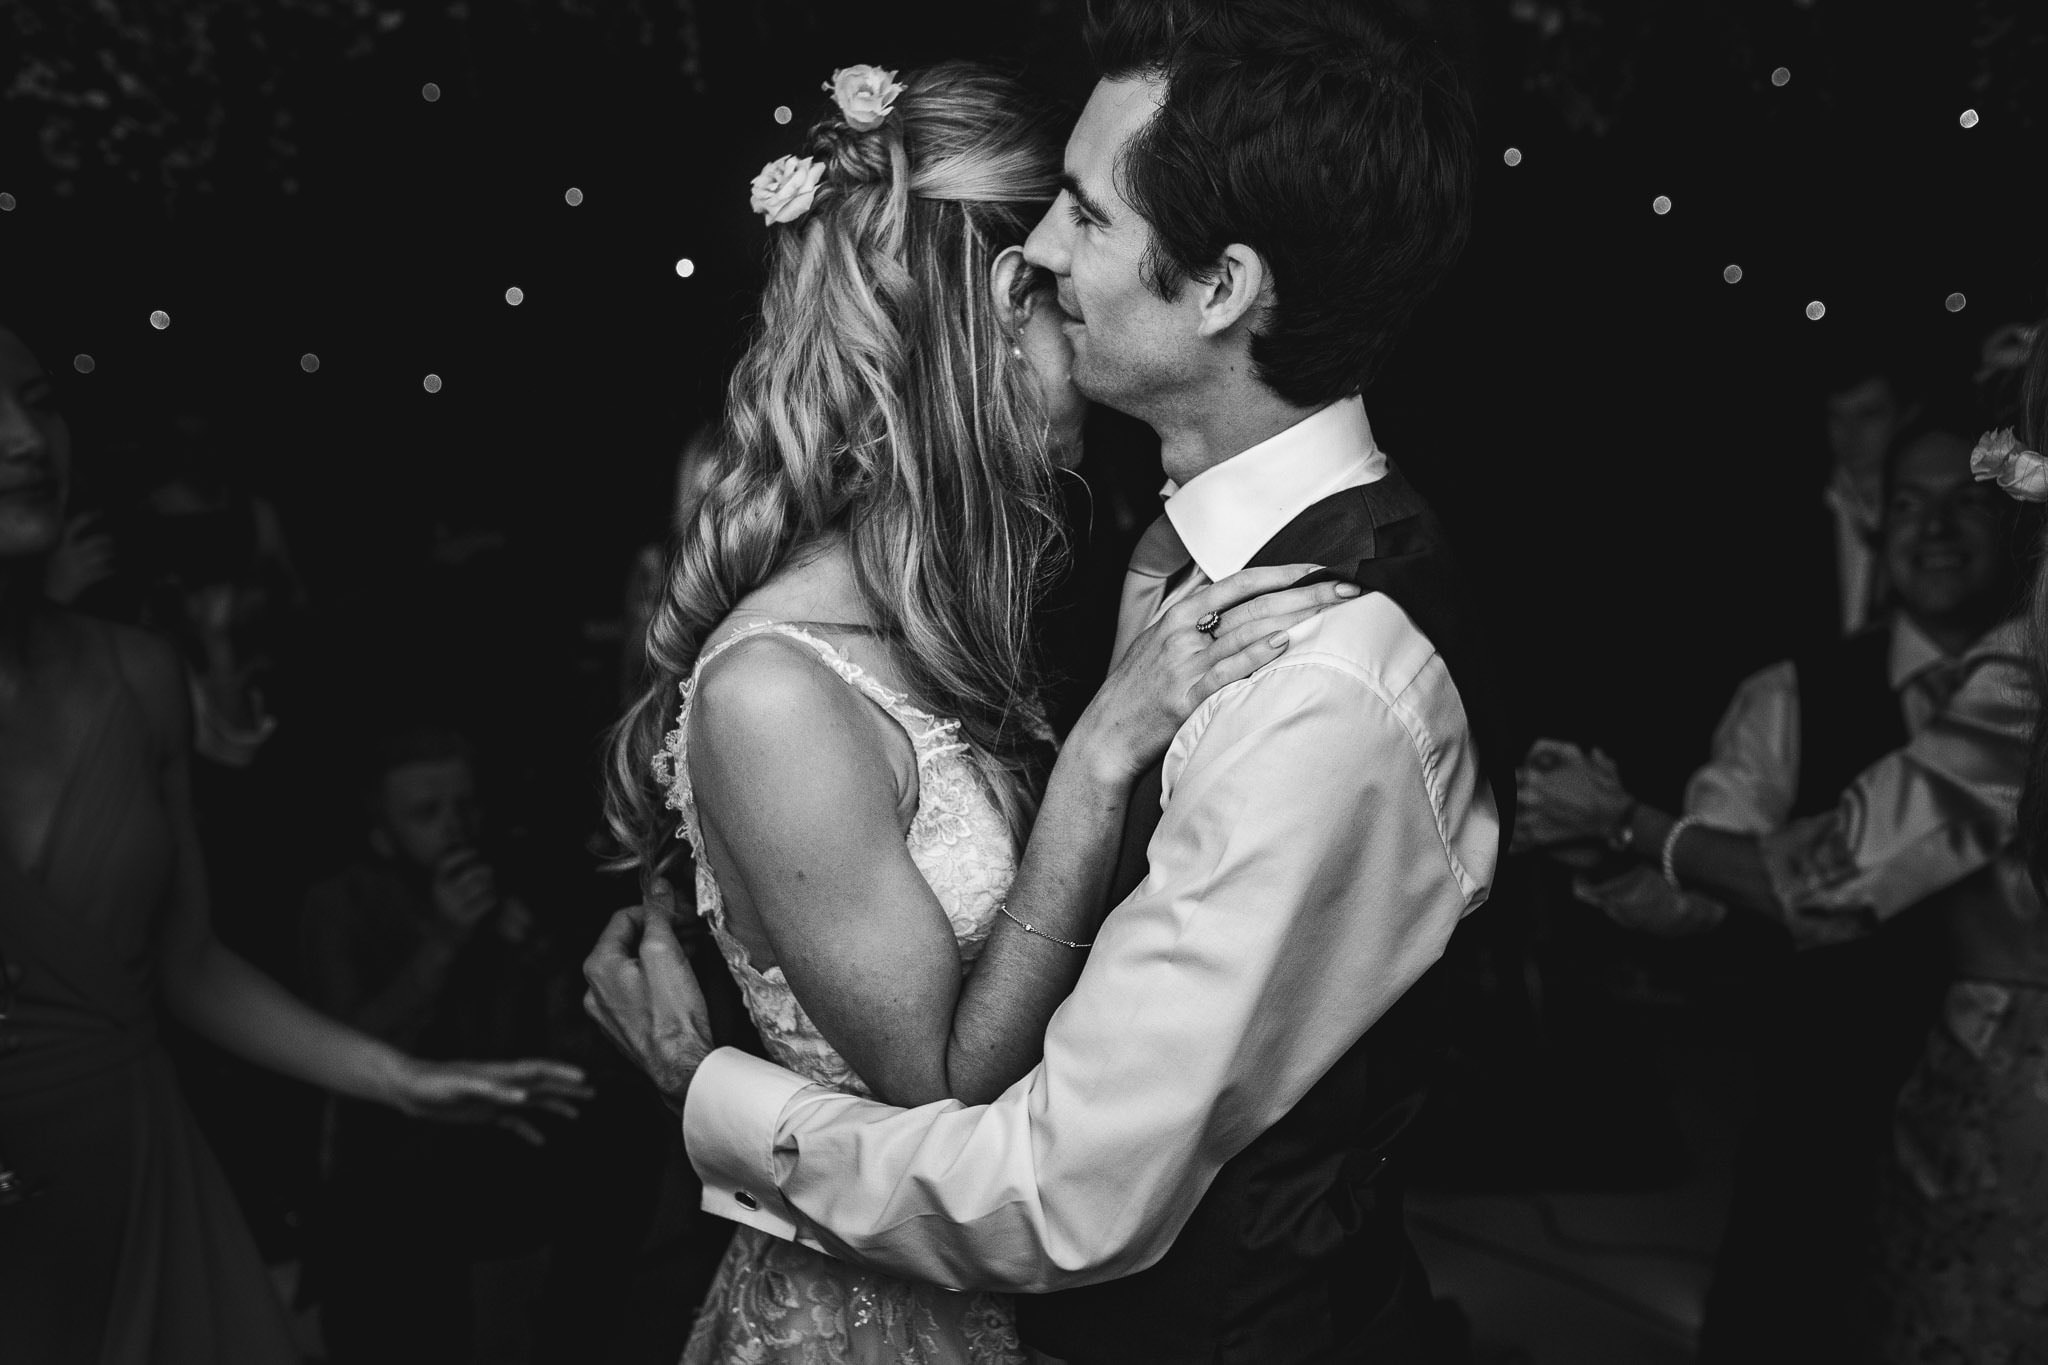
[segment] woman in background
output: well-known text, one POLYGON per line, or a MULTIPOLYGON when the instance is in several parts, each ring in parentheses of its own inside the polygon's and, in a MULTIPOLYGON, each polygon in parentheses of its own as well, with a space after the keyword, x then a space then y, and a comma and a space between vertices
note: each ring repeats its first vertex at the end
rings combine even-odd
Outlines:
POLYGON ((313 1011, 221 945, 212 933, 189 789, 193 713, 184 666, 161 638, 64 610, 45 596, 45 559, 64 537, 71 439, 49 376, 18 337, 0 328, 0 951, 7 1007, 0 1021, 0 1149, 17 1174, 42 1192, 0 1208, 0 1356, 37 1365, 267 1365, 299 1359, 281 1304, 223 1176, 199 1135, 156 1036, 158 1009, 247 1060, 342 1094, 378 1101, 420 1118, 509 1123, 535 1135, 518 1111, 534 1106, 567 1113, 585 1092, 579 1071, 551 1061, 426 1064, 313 1011))

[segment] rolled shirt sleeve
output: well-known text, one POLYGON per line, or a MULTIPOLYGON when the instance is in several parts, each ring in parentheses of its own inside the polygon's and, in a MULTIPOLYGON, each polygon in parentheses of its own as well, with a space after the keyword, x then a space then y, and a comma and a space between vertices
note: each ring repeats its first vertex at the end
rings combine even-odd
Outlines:
POLYGON ((1079 984, 1050 1021, 1042 1063, 986 1107, 945 1101, 906 1111, 815 1086, 754 1060, 716 1053, 699 1073, 686 1104, 685 1131, 711 1210, 886 1272, 956 1287, 1038 1293, 1134 1273, 1163 1256, 1222 1164, 1278 1119, 1439 956, 1457 921, 1484 900, 1494 872, 1499 822, 1455 690, 1439 656, 1392 602, 1372 594, 1306 623, 1284 659, 1209 699, 1180 731, 1164 762, 1164 814, 1149 848, 1150 876, 1106 919, 1079 984))
POLYGON ((1857 775, 1833 810, 1792 824, 1762 842, 1772 886, 1796 935, 1822 941, 1854 934, 1958 882, 1994 860, 2012 841, 2037 701, 2034 684, 2014 628, 2001 628, 1963 658, 1963 677, 1946 704, 1934 712, 1908 743, 1857 775))
MULTIPOLYGON (((1683 810, 1714 830, 1761 835, 1784 828, 1796 800, 1800 758, 1797 667, 1788 659, 1751 674, 1738 688, 1713 735, 1709 760, 1688 780, 1683 810)), ((1656 868, 1638 865, 1607 879, 1575 878, 1576 896, 1629 928, 1669 935, 1700 933, 1718 926, 1727 916, 1727 904, 1699 890, 1672 887, 1656 868)))

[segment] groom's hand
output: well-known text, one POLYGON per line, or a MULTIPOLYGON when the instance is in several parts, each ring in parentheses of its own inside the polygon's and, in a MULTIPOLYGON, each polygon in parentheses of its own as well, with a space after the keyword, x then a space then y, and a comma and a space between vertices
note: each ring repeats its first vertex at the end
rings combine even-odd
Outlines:
POLYGON ((615 913, 584 962, 584 974, 589 987, 583 1005, 619 1049, 648 1075, 669 1107, 680 1117, 695 1070, 713 1048, 707 1005, 668 919, 673 894, 662 882, 652 902, 615 913))

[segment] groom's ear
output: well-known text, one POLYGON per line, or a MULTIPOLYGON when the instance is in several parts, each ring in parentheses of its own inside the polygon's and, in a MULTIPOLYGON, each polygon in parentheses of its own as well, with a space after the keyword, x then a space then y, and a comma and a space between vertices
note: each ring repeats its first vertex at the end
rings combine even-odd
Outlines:
POLYGON ((991 266, 990 289, 996 316, 1006 335, 1014 338, 1033 314, 1037 296, 1034 268, 1026 261, 1022 246, 1010 246, 999 253, 991 266))
POLYGON ((1219 336, 1249 318, 1253 321, 1272 305, 1275 296, 1271 273, 1262 255, 1247 245, 1233 243, 1225 248, 1209 281, 1193 281, 1193 287, 1199 292, 1200 318, 1198 332, 1205 337, 1219 336))

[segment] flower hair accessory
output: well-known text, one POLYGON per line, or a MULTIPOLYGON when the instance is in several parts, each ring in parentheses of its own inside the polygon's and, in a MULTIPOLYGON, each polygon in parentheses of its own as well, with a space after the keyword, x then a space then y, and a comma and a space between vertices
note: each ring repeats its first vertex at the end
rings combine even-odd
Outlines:
POLYGON ((785 156, 767 164, 751 182, 750 207, 752 211, 762 214, 767 225, 792 222, 809 212, 825 168, 809 157, 785 156))
POLYGON ((846 123, 856 130, 867 131, 879 126, 892 112, 895 100, 906 88, 895 80, 896 72, 883 70, 873 65, 856 65, 835 70, 822 88, 832 94, 846 123))
POLYGON ((1979 481, 1994 480, 2003 491, 2020 500, 2030 502, 2048 502, 2048 459, 2036 452, 2022 447, 2010 427, 1984 433, 1973 449, 1970 460, 1972 472, 1979 481))

